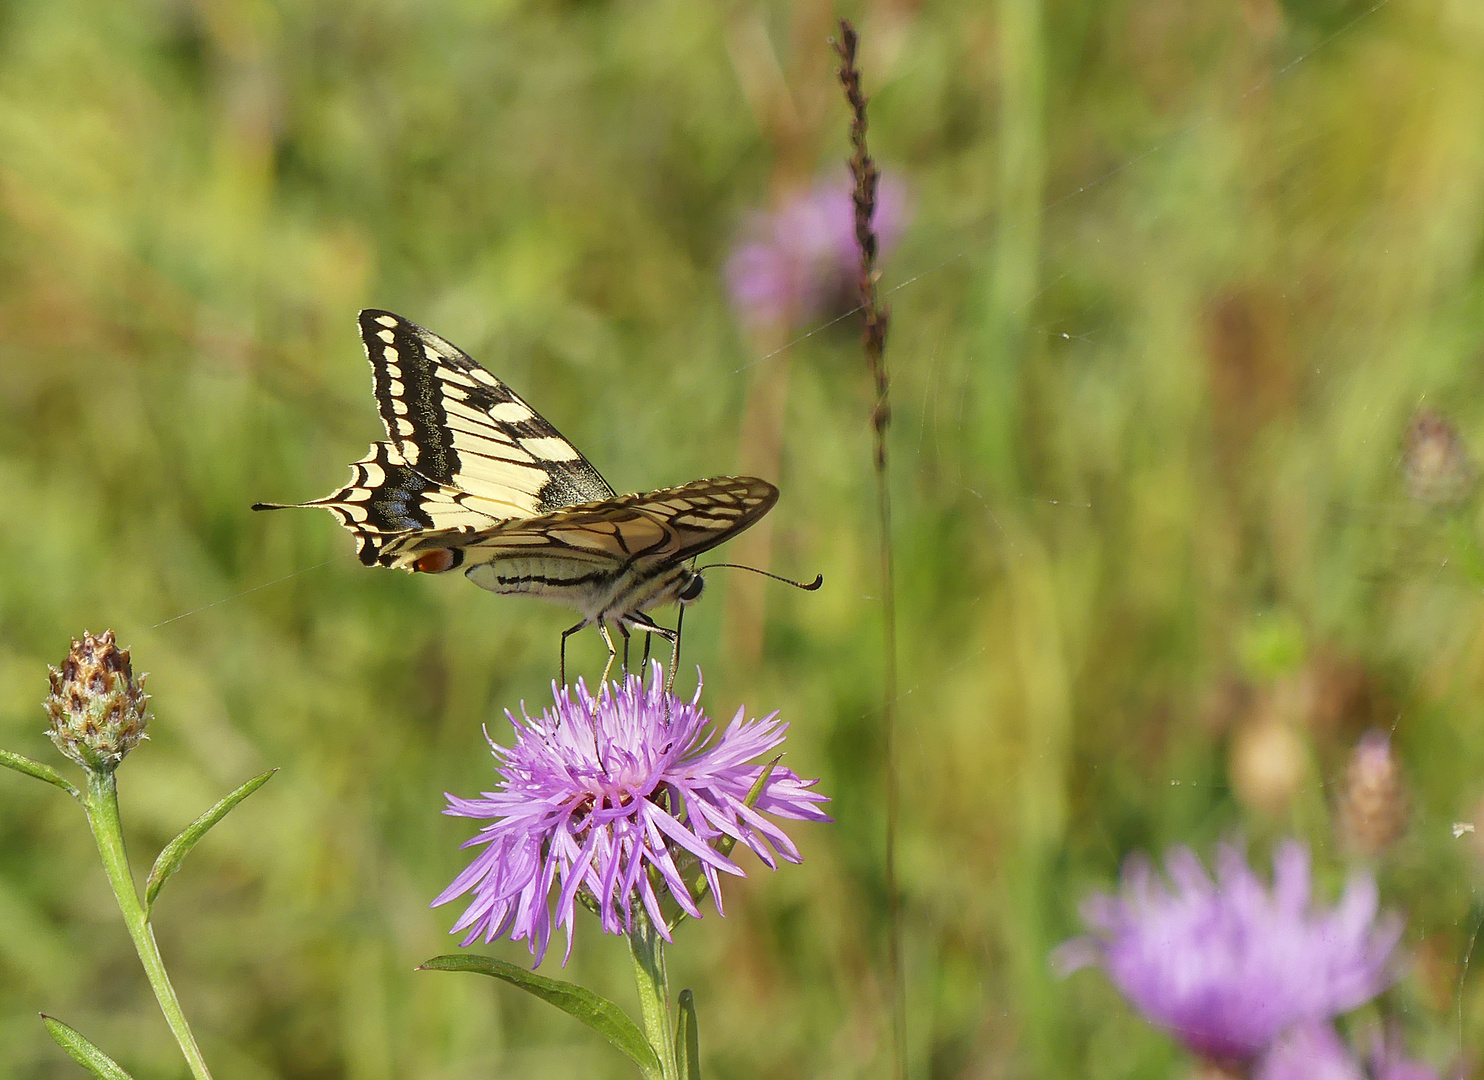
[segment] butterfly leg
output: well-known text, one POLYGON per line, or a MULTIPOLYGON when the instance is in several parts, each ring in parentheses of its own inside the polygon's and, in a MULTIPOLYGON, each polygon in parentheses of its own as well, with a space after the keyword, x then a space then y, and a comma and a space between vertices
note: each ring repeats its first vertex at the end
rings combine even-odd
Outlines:
POLYGON ((656 626, 652 632, 669 642, 672 647, 672 653, 670 666, 667 676, 665 690, 667 701, 672 692, 677 673, 680 648, 680 639, 678 633, 656 626))
POLYGON ((600 619, 597 623, 598 630, 608 650, 608 659, 605 665, 600 682, 600 686, 607 683, 610 672, 617 656, 617 650, 605 623, 600 619))
MULTIPOLYGON (((680 639, 678 632, 661 626, 641 612, 629 620, 636 627, 644 630, 647 635, 657 636, 669 642, 673 648, 670 667, 667 673, 665 691, 667 698, 673 688, 679 656, 680 639)), ((648 636, 646 642, 646 661, 648 654, 648 636)))
POLYGON ((566 687, 565 672, 565 648, 568 637, 586 627, 589 623, 585 620, 564 631, 561 635, 559 661, 559 681, 562 686, 566 687))
POLYGON ((631 638, 628 629, 623 623, 618 623, 619 629, 624 642, 623 647, 623 672, 626 677, 630 670, 630 644, 631 638))

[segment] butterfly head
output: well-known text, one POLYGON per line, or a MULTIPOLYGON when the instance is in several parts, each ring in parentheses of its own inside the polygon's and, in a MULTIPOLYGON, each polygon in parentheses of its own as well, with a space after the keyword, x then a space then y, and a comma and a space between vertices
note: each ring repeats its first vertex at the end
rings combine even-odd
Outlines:
POLYGON ((704 590, 705 582, 701 574, 688 568, 682 568, 681 574, 677 582, 676 600, 683 605, 687 605, 698 599, 704 590))

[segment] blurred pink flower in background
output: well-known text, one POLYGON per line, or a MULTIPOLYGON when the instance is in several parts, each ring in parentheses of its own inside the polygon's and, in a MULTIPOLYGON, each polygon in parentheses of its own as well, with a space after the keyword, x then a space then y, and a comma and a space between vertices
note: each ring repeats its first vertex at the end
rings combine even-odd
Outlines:
MULTIPOLYGON (((750 326, 781 324, 792 326, 855 305, 854 288, 860 266, 860 249, 855 236, 853 186, 849 176, 843 173, 812 188, 790 194, 772 211, 754 213, 743 231, 743 237, 726 264, 725 274, 732 303, 742 321, 750 326)), ((910 215, 905 187, 891 176, 880 177, 873 223, 878 237, 878 254, 883 255, 895 245, 910 215)))
MULTIPOLYGON (((1124 995, 1149 1021, 1167 1030, 1191 1051, 1217 1063, 1253 1064, 1286 1033, 1306 1025, 1320 1025, 1371 1000, 1393 983, 1397 972, 1393 954, 1403 928, 1399 916, 1380 913, 1377 885, 1368 874, 1354 875, 1334 908, 1318 906, 1312 894, 1309 851, 1292 839, 1276 849, 1271 889, 1251 870, 1238 846, 1219 844, 1213 878, 1190 849, 1177 846, 1165 857, 1166 881, 1147 858, 1137 854, 1125 863, 1119 894, 1096 894, 1083 905, 1083 918, 1092 933, 1062 944, 1054 961, 1063 974, 1088 966, 1101 967, 1124 995)), ((1316 1034, 1298 1052, 1308 1053, 1324 1041, 1316 1034)), ((1311 1077, 1331 1075, 1312 1070, 1311 1077)))

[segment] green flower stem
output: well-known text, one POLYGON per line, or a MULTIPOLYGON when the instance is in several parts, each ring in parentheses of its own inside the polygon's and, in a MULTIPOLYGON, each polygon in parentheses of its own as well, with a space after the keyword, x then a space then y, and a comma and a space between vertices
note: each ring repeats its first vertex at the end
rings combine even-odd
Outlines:
POLYGON ((640 904, 636 902, 632 928, 627 935, 633 962, 646 1037, 660 1060, 664 1080, 681 1080, 675 1054, 675 1040, 670 1008, 668 980, 664 957, 664 940, 640 904))
POLYGON ((167 973, 129 868, 120 823, 115 776, 113 770, 88 770, 88 789, 83 803, 108 878, 128 929, 157 1000, 196 1080, 211 1080, 211 1075, 190 1030, 167 973))

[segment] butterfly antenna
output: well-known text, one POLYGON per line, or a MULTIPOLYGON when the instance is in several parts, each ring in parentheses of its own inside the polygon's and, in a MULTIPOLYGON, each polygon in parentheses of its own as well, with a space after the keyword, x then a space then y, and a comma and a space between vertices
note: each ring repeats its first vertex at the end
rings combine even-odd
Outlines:
MULTIPOLYGON (((717 563, 698 568, 698 572, 716 568, 733 568, 747 570, 765 577, 785 583, 804 591, 816 591, 822 586, 823 580, 822 575, 817 575, 813 581, 805 583, 775 574, 753 567, 741 564, 717 563)), ((684 607, 680 609, 683 616, 684 607)))

